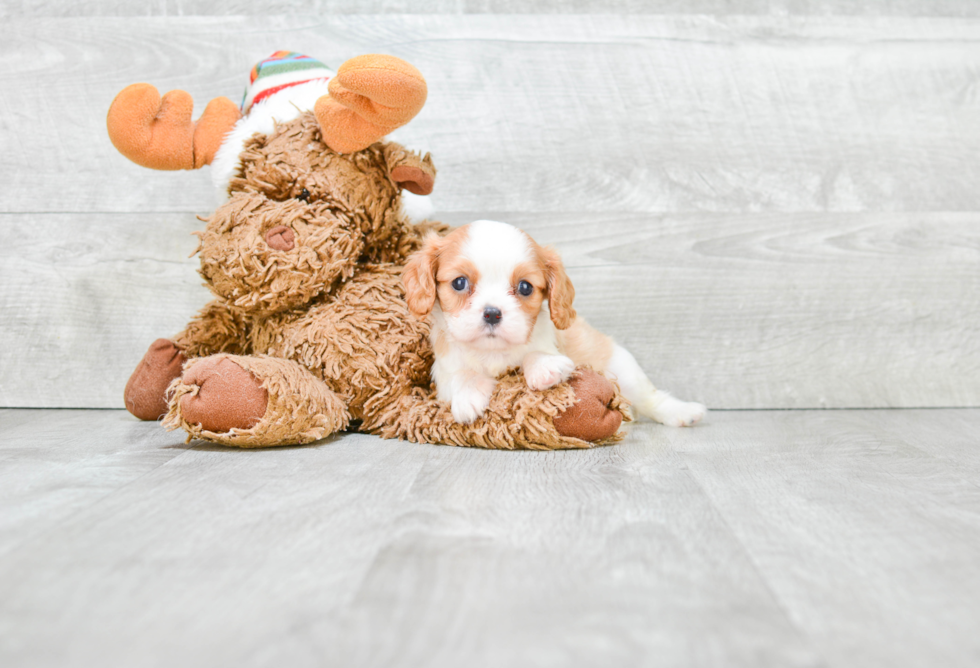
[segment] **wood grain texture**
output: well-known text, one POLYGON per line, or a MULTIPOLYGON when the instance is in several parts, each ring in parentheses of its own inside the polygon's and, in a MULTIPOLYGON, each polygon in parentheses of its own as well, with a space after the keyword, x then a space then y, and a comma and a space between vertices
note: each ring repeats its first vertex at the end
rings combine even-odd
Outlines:
POLYGON ((122 392, 129 375, 153 339, 177 334, 210 296, 196 273, 198 262, 187 257, 198 245, 190 233, 204 224, 187 214, 128 215, 124 214, 0 215, 0 314, 0 339, 5 343, 0 354, 0 406, 122 407, 122 392))
MULTIPOLYGON (((576 308, 586 319, 630 348, 658 386, 716 408, 946 406, 980 406, 980 345, 975 334, 980 312, 975 296, 980 288, 980 222, 975 214, 923 214, 749 215, 541 214, 482 212, 444 217, 452 225, 488 217, 513 223, 561 251, 576 288, 576 308)), ((0 283, 9 287, 0 293, 0 331, 0 406, 122 407, 122 388, 150 341, 175 334, 210 297, 197 276, 198 261, 187 256, 197 243, 188 233, 202 224, 185 214, 79 215, 0 215, 0 283)))
POLYGON ((793 16, 340 16, 308 15, 251 17, 102 17, 9 19, 0 28, 0 83, 7 92, 3 109, 0 212, 207 211, 214 202, 206 173, 154 173, 126 162, 109 144, 103 119, 113 96, 128 84, 147 80, 162 89, 185 88, 202 105, 219 94, 239 99, 252 63, 284 45, 336 64, 356 54, 381 50, 408 59, 428 77, 430 92, 427 108, 397 136, 411 146, 430 149, 440 170, 435 197, 442 211, 748 211, 977 210, 980 206, 977 113, 980 109, 974 74, 980 66, 980 23, 974 18, 793 16))
POLYGON ((460 665, 616 666, 666 665, 797 666, 818 664, 816 649, 791 626, 755 568, 675 454, 656 445, 658 428, 636 429, 627 447, 597 450, 580 457, 522 457, 517 461, 501 458, 499 453, 441 449, 429 456, 403 503, 414 511, 404 517, 397 535, 378 553, 335 629, 321 643, 341 665, 377 666, 460 665), (377 643, 378 628, 410 628, 407 642, 377 643), (692 647, 679 651, 695 627, 701 630, 692 647))
POLYGON ((577 289, 576 307, 581 314, 633 351, 655 383, 684 397, 699 398, 718 408, 808 407, 975 406, 980 402, 980 345, 975 338, 980 321, 975 295, 980 291, 980 238, 974 214, 877 214, 737 216, 699 215, 653 217, 607 216, 515 215, 512 220, 544 243, 552 243, 562 251, 577 289))
POLYGON ((87 411, 0 410, 0 555, 6 554, 66 522, 78 512, 96 505, 121 488, 182 453, 183 449, 171 447, 182 444, 183 434, 169 434, 156 424, 141 424, 134 420, 121 420, 119 412, 87 411))
POLYGON ((623 444, 591 451, 558 453, 490 452, 410 444, 351 434, 299 448, 246 451, 191 444, 120 411, 7 411, 0 411, 0 480, 31 480, 0 493, 0 517, 14 518, 0 539, 0 663, 11 668, 72 665, 293 666, 804 666, 973 666, 980 647, 974 628, 979 617, 980 478, 961 464, 977 456, 950 444, 976 442, 980 410, 715 412, 704 425, 685 431, 636 422, 623 444), (73 497, 63 490, 84 485, 73 497))
MULTIPOLYGON (((208 298, 195 274, 193 215, 211 212, 216 201, 206 173, 158 173, 132 165, 115 152, 105 135, 104 114, 115 92, 137 80, 190 90, 200 104, 221 93, 238 98, 250 63, 285 44, 337 64, 356 52, 388 51, 418 64, 430 79, 430 104, 398 137, 408 145, 432 150, 440 170, 434 200, 443 217, 455 223, 488 216, 513 221, 562 251, 572 268, 581 312, 633 350, 658 385, 718 408, 980 406, 975 215, 980 208, 980 132, 975 74, 980 67, 980 23, 953 15, 949 5, 900 4, 877 15, 842 17, 832 3, 747 5, 723 15, 573 16, 340 16, 327 14, 248 16, 13 18, 0 24, 0 80, 8 94, 0 104, 0 213, 0 325, 0 406, 117 407, 127 377, 151 340, 177 332, 208 298)), ((188 12, 195 4, 156 6, 188 12)))
POLYGON ((861 413, 784 413, 767 415, 764 423, 751 416, 723 416, 719 421, 730 447, 723 454, 695 434, 671 432, 664 434, 736 535, 796 626, 821 649, 829 665, 891 666, 896 665, 974 666, 980 653, 980 643, 974 634, 980 615, 980 571, 977 567, 980 478, 956 464, 957 452, 948 452, 947 443, 969 438, 976 451, 978 423, 958 412, 901 411, 861 413), (933 578, 941 572, 945 585, 933 578))
POLYGON ((515 14, 650 14, 755 15, 759 14, 788 15, 941 16, 980 17, 980 7, 975 3, 962 0, 866 0, 856 3, 851 0, 687 0, 265 0, 155 0, 151 2, 134 2, 123 0, 8 0, 0 8, 0 18, 92 16, 182 16, 270 15, 295 13, 342 14, 466 14, 470 13, 515 14))

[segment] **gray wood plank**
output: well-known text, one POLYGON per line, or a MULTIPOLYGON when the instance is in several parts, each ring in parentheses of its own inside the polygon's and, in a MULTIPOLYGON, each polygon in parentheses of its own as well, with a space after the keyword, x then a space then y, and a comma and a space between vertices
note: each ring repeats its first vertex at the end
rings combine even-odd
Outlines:
MULTIPOLYGON (((976 335, 980 317, 974 298, 980 288, 980 239, 974 214, 850 214, 633 216, 612 214, 583 215, 488 213, 482 215, 511 222, 561 250, 576 288, 576 309, 631 350, 657 384, 686 397, 696 397, 717 408, 752 408, 980 406, 980 347, 976 335)), ((446 222, 462 225, 476 216, 449 215, 446 222)))
POLYGON ((187 257, 198 245, 190 232, 204 225, 188 214, 160 214, 137 216, 124 214, 72 215, 46 215, 0 216, 0 284, 6 287, 0 291, 0 340, 5 341, 0 357, 0 406, 45 407, 120 407, 126 380, 152 340, 179 332, 210 296, 196 273, 197 261, 187 257))
POLYGON ((44 419, 52 413, 46 412, 40 410, 34 410, 12 409, 2 408, 0 411, 0 424, 5 430, 12 430, 44 419))
POLYGON ((895 411, 877 411, 869 413, 864 419, 867 429, 883 437, 924 452, 943 461, 956 470, 962 478, 980 487, 980 438, 970 412, 946 411, 934 414, 927 410, 899 410, 895 411), (938 419, 949 424, 941 430, 941 436, 935 433, 935 423, 938 419))
MULTIPOLYGON (((31 541, 34 548, 15 550, 6 557, 0 589, 6 593, 0 606, 0 657, 5 665, 85 665, 97 661, 103 665, 163 665, 169 658, 184 665, 270 664, 268 650, 286 639, 301 637, 305 626, 343 604, 386 535, 391 513, 424 460, 425 451, 413 451, 400 444, 357 435, 312 447, 263 451, 238 451, 207 447, 179 448, 180 455, 102 500, 83 517, 79 514, 31 541), (41 547, 40 561, 29 555, 41 547), (172 632, 183 638, 174 644, 172 632)), ((117 411, 114 418, 129 424, 136 421, 117 411)))
POLYGON ((157 0, 151 2, 135 2, 123 0, 83 0, 69 3, 62 0, 8 0, 0 10, 0 17, 8 18, 73 17, 97 16, 110 17, 135 17, 162 16, 166 17, 255 15, 264 16, 295 13, 331 15, 346 14, 454 14, 465 10, 465 2, 461 0, 293 0, 274 0, 264 3, 253 0, 157 0))
POLYGON ((148 3, 136 3, 123 0, 80 0, 68 3, 63 0, 8 0, 0 10, 0 18, 90 16, 163 16, 270 15, 287 13, 356 14, 455 14, 478 13, 514 14, 541 13, 602 14, 670 14, 749 15, 764 14, 787 15, 822 15, 833 14, 875 16, 980 16, 980 8, 976 3, 959 0, 865 0, 859 3, 848 0, 518 0, 273 0, 262 2, 255 0, 159 0, 148 3))
MULTIPOLYGON (((659 386, 717 408, 980 406, 980 344, 977 339, 980 237, 976 214, 842 214, 748 215, 540 214, 484 212, 445 216, 454 225, 489 216, 521 226, 542 243, 553 244, 562 252, 577 290, 576 307, 588 320, 629 347, 659 386)), ((121 407, 124 384, 152 339, 177 333, 209 296, 196 273, 198 260, 186 257, 197 243, 188 233, 202 224, 187 214, 72 215, 0 215, 0 313, 0 406, 121 407)))
POLYGON ((846 0, 536 0, 523 2, 519 0, 464 0, 465 12, 516 13, 625 14, 732 15, 820 16, 825 15, 894 16, 980 16, 980 8, 974 3, 955 0, 867 0, 857 3, 846 0))
POLYGON ((244 451, 200 445, 178 446, 118 411, 0 411, 0 454, 18 450, 17 459, 0 457, 0 480, 23 476, 39 481, 36 494, 0 494, 0 517, 45 508, 14 532, 23 538, 0 556, 0 661, 5 666, 103 665, 536 666, 742 665, 753 666, 973 666, 980 648, 975 632, 979 609, 980 488, 976 474, 959 465, 962 447, 980 428, 980 409, 903 411, 780 411, 714 412, 705 424, 686 431, 637 422, 623 444, 593 451, 556 453, 490 452, 415 445, 350 434, 302 448, 244 451), (62 515, 63 488, 78 480, 112 482, 113 491, 62 515), (126 480, 113 453, 126 453, 126 468, 142 463, 146 473, 126 480))
POLYGON ((430 149, 440 170, 436 199, 442 211, 748 211, 977 210, 980 206, 976 96, 970 93, 980 60, 977 19, 944 17, 738 16, 344 16, 301 14, 295 16, 22 18, 5 21, 0 31, 4 48, 0 83, 5 91, 0 147, 7 159, 0 168, 0 212, 109 211, 207 211, 213 202, 207 173, 154 173, 132 165, 114 151, 105 134, 104 115, 115 94, 130 82, 150 81, 162 89, 186 88, 202 106, 214 95, 240 96, 251 64, 283 46, 308 53, 335 64, 359 53, 385 50, 415 63, 430 80, 429 102, 417 119, 398 134, 407 145, 430 149))
POLYGON ((430 456, 404 502, 412 511, 376 558, 341 620, 319 644, 343 665, 374 666, 641 666, 648 665, 785 666, 820 665, 819 651, 792 627, 761 577, 675 454, 662 447, 658 428, 648 425, 633 429, 627 445, 572 456, 520 454, 516 460, 501 453, 440 450, 430 456), (377 643, 377 628, 408 632, 399 643, 377 643))
POLYGON ((89 508, 116 491, 182 453, 182 434, 166 433, 157 423, 141 423, 119 411, 76 411, 8 410, 0 413, 0 555, 8 553, 28 541, 71 521, 72 516, 89 508))
POLYGON ((641 429, 628 446, 572 454, 479 452, 409 444, 352 434, 313 447, 251 451, 193 447, 57 527, 0 557, 0 657, 5 665, 177 665, 484 666, 600 665, 689 664, 767 666, 816 665, 817 653, 795 629, 678 458, 658 444, 660 428, 641 429))
POLYGON ((829 665, 891 666, 904 665, 976 666, 980 645, 976 632, 980 597, 980 487, 976 476, 947 460, 948 443, 971 439, 977 445, 978 412, 937 411, 907 412, 805 412, 717 414, 705 432, 663 432, 664 443, 678 453, 744 547, 794 623, 819 647, 829 665), (918 426, 913 432, 896 433, 911 422, 918 426), (894 428, 881 428, 894 419, 894 428))

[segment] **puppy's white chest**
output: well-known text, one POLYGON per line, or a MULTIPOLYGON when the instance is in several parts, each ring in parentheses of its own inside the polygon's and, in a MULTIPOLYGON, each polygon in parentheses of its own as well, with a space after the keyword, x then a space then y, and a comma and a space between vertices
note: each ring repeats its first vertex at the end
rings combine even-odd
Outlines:
POLYGON ((523 358, 523 346, 521 350, 510 349, 505 352, 484 352, 472 354, 467 361, 469 369, 476 371, 495 378, 501 375, 510 368, 519 366, 523 358))
POLYGON ((462 346, 457 346, 448 353, 438 358, 437 363, 450 373, 463 372, 478 373, 495 378, 501 375, 510 368, 520 366, 527 346, 513 347, 503 351, 484 351, 462 346))

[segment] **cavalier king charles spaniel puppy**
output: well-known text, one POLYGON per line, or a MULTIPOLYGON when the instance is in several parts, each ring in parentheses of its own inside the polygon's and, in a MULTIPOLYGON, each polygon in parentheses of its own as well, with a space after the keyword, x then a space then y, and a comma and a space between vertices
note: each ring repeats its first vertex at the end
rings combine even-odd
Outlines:
POLYGON ((444 237, 432 235, 406 265, 403 276, 408 308, 419 317, 430 316, 430 337, 435 356, 432 372, 439 400, 450 404, 455 421, 469 424, 481 416, 487 408, 498 376, 511 367, 520 367, 530 388, 542 391, 568 379, 577 365, 588 365, 618 383, 622 393, 641 415, 671 426, 692 426, 706 414, 702 404, 681 401, 654 387, 631 354, 606 335, 592 328, 573 308, 574 288, 555 249, 542 247, 515 226, 482 219, 459 228, 444 237))

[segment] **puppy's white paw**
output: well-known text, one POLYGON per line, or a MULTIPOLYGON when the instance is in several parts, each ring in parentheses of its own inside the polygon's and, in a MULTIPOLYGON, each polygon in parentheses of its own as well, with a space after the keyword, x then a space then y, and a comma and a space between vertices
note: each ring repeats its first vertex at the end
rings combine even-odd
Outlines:
POLYGON ((677 427, 690 427, 699 422, 706 414, 707 410, 705 406, 699 403, 682 401, 668 395, 657 404, 656 408, 652 409, 648 414, 654 420, 668 426, 677 427))
POLYGON ((574 362, 566 356, 534 352, 525 356, 522 365, 525 378, 528 385, 532 390, 543 390, 554 386, 568 379, 574 370, 575 366, 574 362))
POLYGON ((485 382, 471 382, 458 389, 453 395, 451 402, 451 412, 455 421, 462 424, 470 424, 483 415, 489 404, 495 384, 495 380, 487 378, 485 382))

